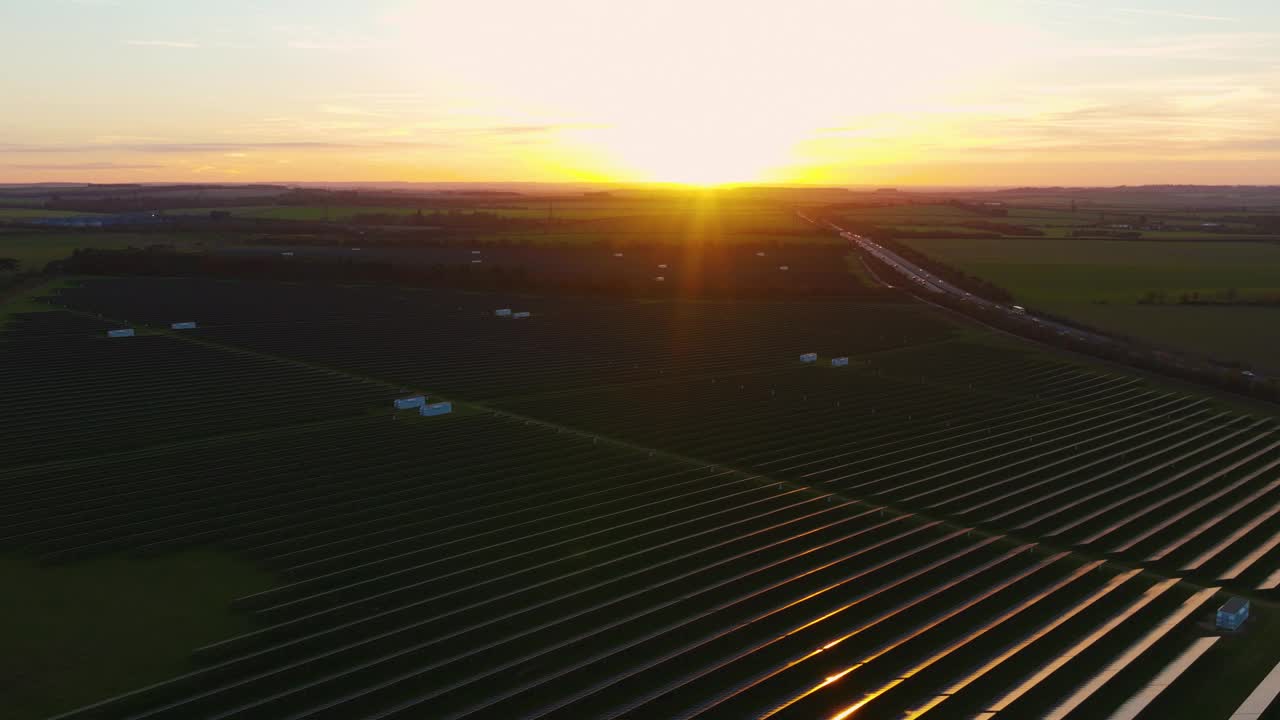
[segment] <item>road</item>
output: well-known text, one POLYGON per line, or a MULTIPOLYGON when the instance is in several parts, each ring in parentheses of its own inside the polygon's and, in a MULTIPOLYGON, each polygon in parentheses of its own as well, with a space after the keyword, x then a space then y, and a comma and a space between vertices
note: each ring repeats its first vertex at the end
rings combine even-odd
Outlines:
POLYGON ((971 306, 1007 315, 1012 321, 1026 323, 1028 328, 1049 329, 1059 334, 1102 344, 1114 344, 1113 339, 1030 314, 1019 306, 996 303, 975 295, 944 280, 870 239, 846 230, 830 222, 819 222, 799 212, 801 218, 815 225, 827 227, 857 247, 878 259, 901 275, 909 286, 913 286, 932 294, 949 296, 971 306))
MULTIPOLYGON (((828 221, 819 221, 797 211, 799 217, 814 225, 832 230, 858 248, 875 257, 902 276, 908 288, 915 287, 932 294, 949 296, 974 308, 1004 314, 1016 324, 1022 323, 1030 330, 1051 330, 1059 335, 1089 342, 1099 346, 1125 346, 1120 340, 1033 315, 1017 305, 1005 305, 982 298, 951 284, 868 238, 846 230, 828 221)), ((1221 371, 1221 367, 1181 358, 1175 358, 1166 354, 1166 360, 1186 369, 1221 371)), ((1249 371, 1242 371, 1253 382, 1275 382, 1276 378, 1249 371)))

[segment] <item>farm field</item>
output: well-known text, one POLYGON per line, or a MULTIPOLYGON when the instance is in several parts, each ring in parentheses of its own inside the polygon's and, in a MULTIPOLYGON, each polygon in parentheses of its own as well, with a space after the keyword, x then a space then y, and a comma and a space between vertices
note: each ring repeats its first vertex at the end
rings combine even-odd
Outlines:
MULTIPOLYGON (((154 554, 214 547, 277 578, 272 587, 242 594, 232 604, 252 627, 195 648, 190 673, 70 717, 416 717, 662 717, 902 717, 1037 716, 1046 707, 1075 720, 1108 715, 1202 637, 1223 588, 1253 597, 1258 617, 1246 634, 1214 644, 1185 673, 1224 690, 1210 697, 1178 678, 1152 707, 1181 711, 1140 717, 1223 718, 1275 662, 1273 604, 1257 587, 1280 565, 1280 441, 1274 419, 1245 415, 1120 374, 1058 360, 944 319, 920 305, 891 302, 635 302, 444 291, 152 279, 86 279, 51 296, 72 309, 140 325, 194 318, 202 326, 190 335, 154 337, 205 349, 242 348, 310 373, 333 367, 371 380, 376 398, 343 401, 347 415, 103 454, 74 463, 25 463, 0 471, 0 498, 31 518, 0 541, 0 548, 47 562, 87 562, 103 553, 154 554), (374 412, 398 386, 452 398, 460 411, 441 420, 374 412), (528 320, 495 319, 494 307, 529 308, 528 320), (852 358, 848 368, 823 367, 836 354, 852 358), (817 367, 796 362, 806 350, 821 354, 817 367)), ((32 344, 43 319, 54 339, 97 330, 100 320, 60 310, 18 316, 32 344)))
POLYGON ((169 209, 164 212, 168 215, 207 215, 211 212, 227 212, 236 217, 256 219, 315 221, 329 220, 334 221, 346 221, 362 214, 414 215, 418 208, 399 206, 313 206, 263 205, 257 206, 204 207, 169 209))
POLYGON ((232 218, 292 221, 362 222, 384 215, 389 223, 405 222, 421 210, 425 226, 444 225, 493 217, 529 221, 515 229, 487 228, 483 225, 469 225, 472 236, 482 243, 544 245, 604 245, 615 247, 662 244, 677 245, 707 243, 718 244, 839 245, 838 240, 799 219, 792 210, 766 202, 717 197, 709 199, 660 199, 531 198, 454 207, 433 206, 428 200, 419 207, 411 205, 367 205, 297 206, 293 205, 167 209, 167 216, 202 216, 214 211, 230 213, 232 218))
POLYGON ((1280 295, 1280 245, 1267 243, 1215 242, 1147 242, 1034 238, 993 239, 912 239, 903 242, 954 267, 1008 288, 1021 303, 1107 330, 1190 352, 1266 367, 1280 366, 1277 344, 1264 341, 1280 315, 1275 307, 1179 305, 1183 295, 1213 299, 1232 294, 1241 299, 1280 295), (1164 303, 1138 304, 1153 294, 1164 303))
POLYGON ((5 207, 3 203, 0 203, 0 222, 12 219, 46 218, 53 217, 65 217, 83 215, 89 215, 95 213, 84 213, 72 211, 54 210, 35 208, 5 207))
POLYGON ((1280 307, 1237 307, 1156 305, 1097 305, 1091 303, 1071 305, 1068 316, 1098 328, 1134 337, 1169 348, 1176 348, 1269 370, 1280 369, 1280 344, 1271 341, 1268 332, 1280 322, 1280 307))
POLYGON ((1137 303, 1149 291, 1162 292, 1174 303, 1182 293, 1198 292, 1207 298, 1233 287, 1241 298, 1280 291, 1280 245, 1256 243, 1201 242, 1197 243, 1162 243, 1082 239, 1004 238, 1000 239, 927 239, 906 241, 908 245, 959 268, 1002 285, 1029 303, 1054 307, 1083 302, 1137 303))
POLYGON ((120 249, 131 247, 145 247, 162 242, 178 248, 192 248, 205 241, 204 237, 168 234, 163 237, 147 234, 119 232, 41 231, 0 229, 0 257, 18 258, 22 270, 39 272, 50 262, 68 257, 75 250, 81 248, 120 249))
POLYGON ((230 609, 233 598, 269 588, 275 583, 268 572, 219 551, 199 549, 142 558, 111 554, 69 564, 44 564, 19 551, 0 551, 0 573, 6 590, 0 600, 6 642, 0 654, 0 693, 5 699, 4 718, 44 718, 192 670, 191 648, 251 629, 250 620, 230 609))

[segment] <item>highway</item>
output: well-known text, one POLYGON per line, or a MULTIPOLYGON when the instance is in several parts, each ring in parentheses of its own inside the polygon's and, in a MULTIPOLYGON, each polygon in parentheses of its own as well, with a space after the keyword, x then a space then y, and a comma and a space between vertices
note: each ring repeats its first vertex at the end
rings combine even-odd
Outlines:
MULTIPOLYGON (((1004 314, 1016 324, 1022 324, 1029 330, 1050 330, 1058 334, 1102 346, 1125 346, 1124 342, 1108 336, 1087 331, 1028 313, 1024 308, 1013 304, 1005 305, 982 298, 949 283, 869 238, 849 231, 831 222, 815 220, 801 212, 796 212, 800 218, 816 226, 826 228, 838 234, 857 248, 875 257, 903 277, 907 289, 914 287, 928 294, 949 296, 975 308, 1004 314)), ((1165 353, 1165 359, 1187 369, 1196 369, 1200 371, 1220 372, 1224 369, 1210 362, 1191 361, 1184 357, 1175 358, 1165 353)), ((1252 382, 1275 382, 1277 378, 1250 371, 1239 371, 1252 382)), ((927 295, 921 298, 927 300, 927 295)))
POLYGON ((1102 344, 1115 344, 1113 339, 1029 314, 1021 306, 1000 304, 975 295, 951 284, 867 237, 850 232, 830 222, 819 222, 799 212, 799 217, 815 225, 824 225, 858 248, 875 257, 901 275, 909 287, 913 286, 932 294, 950 296, 974 307, 1005 314, 1015 321, 1026 323, 1029 328, 1033 327, 1055 331, 1060 335, 1069 336, 1102 344))

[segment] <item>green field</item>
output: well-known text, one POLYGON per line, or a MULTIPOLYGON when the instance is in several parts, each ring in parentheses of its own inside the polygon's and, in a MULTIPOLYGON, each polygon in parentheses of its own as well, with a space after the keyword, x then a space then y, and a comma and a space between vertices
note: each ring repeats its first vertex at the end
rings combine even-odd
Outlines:
POLYGON ((40 272, 47 263, 67 257, 76 249, 92 248, 103 249, 121 249, 131 247, 145 247, 157 244, 172 245, 179 248, 190 248, 215 238, 199 235, 168 233, 163 235, 157 234, 65 230, 43 231, 22 230, 18 231, 0 231, 0 257, 19 259, 23 271, 40 272))
POLYGON ((212 212, 229 212, 232 216, 241 218, 307 221, 347 221, 358 215, 379 214, 411 215, 417 212, 417 208, 398 206, 257 206, 213 207, 174 209, 164 211, 169 215, 206 215, 212 212))
POLYGON ((61 217, 93 215, 97 213, 56 210, 4 207, 0 205, 0 221, 8 219, 17 219, 61 217))
POLYGON ((1209 299, 1233 292, 1241 298, 1280 294, 1280 244, 1212 241, 1166 243, 1045 238, 985 240, 933 239, 904 241, 909 245, 955 267, 1009 289, 1023 304, 1083 321, 1103 329, 1202 354, 1270 367, 1280 366, 1280 347, 1267 339, 1280 317, 1280 307, 1178 305, 1181 295, 1196 293, 1209 299), (1163 294, 1166 304, 1139 304, 1149 293, 1163 294))
POLYGON ((586 233, 596 235, 605 232, 670 232, 674 230, 704 232, 716 230, 732 233, 814 234, 814 228, 787 209, 763 202, 734 200, 707 200, 573 199, 514 200, 509 203, 479 203, 464 207, 440 208, 424 202, 421 208, 406 205, 258 206, 191 208, 165 211, 171 215, 204 215, 216 211, 229 212, 233 217, 257 219, 348 222, 360 216, 377 215, 410 216, 421 210, 428 218, 434 213, 464 215, 481 213, 539 221, 550 219, 555 233, 586 233))
POLYGON ((1077 303, 1065 306, 1068 316, 1093 326, 1119 334, 1129 335, 1159 345, 1267 369, 1280 369, 1280 344, 1274 340, 1274 328, 1280 327, 1280 307, 1147 305, 1102 305, 1077 303))
POLYGON ((909 240, 907 244, 962 269, 1008 288, 1021 299, 1040 304, 1104 301, 1113 302, 1137 302, 1148 291, 1161 291, 1172 296, 1194 291, 1204 294, 1235 288, 1241 297, 1280 290, 1280 245, 1257 243, 1200 242, 1164 243, 1076 239, 1031 238, 1025 239, 1004 238, 998 239, 937 239, 909 240))
POLYGON ((27 558, 0 555, 0 575, 6 579, 0 598, 0 633, 5 637, 0 657, 0 697, 4 698, 3 716, 8 720, 36 720, 155 682, 191 669, 190 648, 248 630, 249 618, 229 611, 228 604, 234 597, 268 588, 273 581, 265 572, 216 551, 198 550, 143 559, 113 556, 64 565, 40 565, 27 558))

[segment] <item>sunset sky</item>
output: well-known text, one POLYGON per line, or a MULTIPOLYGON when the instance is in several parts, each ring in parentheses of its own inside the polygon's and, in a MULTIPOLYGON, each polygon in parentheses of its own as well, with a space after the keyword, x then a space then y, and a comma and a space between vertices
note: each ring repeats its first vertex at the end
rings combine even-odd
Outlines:
POLYGON ((631 181, 966 185, 1192 183, 1280 183, 1280 1, 1080 0, 897 0, 644 0, 439 1, 431 0, 10 0, 0 4, 0 181, 631 181))

